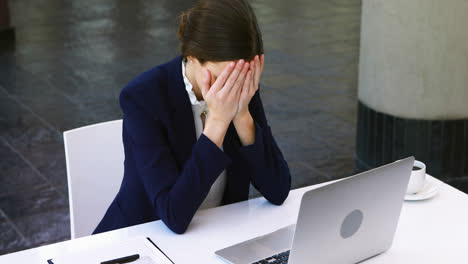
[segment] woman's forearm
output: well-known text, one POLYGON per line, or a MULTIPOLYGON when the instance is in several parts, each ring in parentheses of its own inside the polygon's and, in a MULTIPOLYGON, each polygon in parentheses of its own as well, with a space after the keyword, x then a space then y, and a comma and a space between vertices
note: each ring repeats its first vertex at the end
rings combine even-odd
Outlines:
POLYGON ((249 111, 245 111, 247 112, 239 114, 234 118, 233 122, 241 142, 242 146, 247 146, 255 143, 255 127, 253 119, 249 111))
POLYGON ((208 116, 205 127, 203 131, 203 134, 219 147, 221 149, 227 129, 229 125, 229 123, 224 122, 217 119, 213 117, 208 116))

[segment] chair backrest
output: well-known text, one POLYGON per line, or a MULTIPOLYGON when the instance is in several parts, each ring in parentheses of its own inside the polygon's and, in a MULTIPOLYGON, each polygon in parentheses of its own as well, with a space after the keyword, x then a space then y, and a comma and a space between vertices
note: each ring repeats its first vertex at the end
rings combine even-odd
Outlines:
POLYGON ((64 139, 67 173, 69 197, 70 213, 71 235, 72 239, 84 236, 91 235, 119 190, 123 178, 124 166, 124 152, 122 140, 122 119, 113 121, 96 124, 71 130, 64 132, 64 139))

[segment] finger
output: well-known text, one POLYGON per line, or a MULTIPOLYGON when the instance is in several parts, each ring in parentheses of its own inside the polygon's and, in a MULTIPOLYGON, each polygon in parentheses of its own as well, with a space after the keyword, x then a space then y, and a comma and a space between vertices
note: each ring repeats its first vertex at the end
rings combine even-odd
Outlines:
MULTIPOLYGON (((251 96, 253 96, 259 88, 259 83, 256 84, 258 85, 252 85, 251 91, 249 92, 251 92, 251 96)), ((252 78, 253 80, 253 77, 252 78)))
POLYGON ((244 94, 250 94, 250 90, 252 89, 252 70, 249 70, 247 73, 247 75, 244 82, 242 96, 247 96, 244 94))
POLYGON ((253 93, 255 93, 259 88, 259 82, 261 75, 263 72, 264 67, 265 63, 265 55, 263 54, 261 54, 260 59, 260 70, 259 79, 257 85, 256 85, 254 90, 253 93))
POLYGON ((238 90, 241 91, 244 85, 245 81, 246 77, 247 79, 247 73, 248 75, 250 63, 247 62, 243 69, 243 70, 241 74, 243 76, 239 76, 237 84, 238 86, 238 90))
POLYGON ((250 62, 251 67, 250 68, 252 71, 253 73, 255 69, 255 58, 251 60, 253 61, 250 62))
POLYGON ((256 67, 255 76, 255 85, 258 86, 259 81, 261 73, 261 68, 259 56, 257 56, 259 55, 255 56, 255 69, 256 67))
POLYGON ((250 68, 246 75, 246 78, 243 85, 239 100, 240 102, 244 103, 247 98, 248 100, 249 94, 251 83, 252 70, 251 72, 250 68))
POLYGON ((204 98, 206 97, 204 96, 208 93, 210 86, 211 78, 211 74, 209 70, 205 70, 204 74, 203 72, 203 77, 201 87, 201 91, 204 98))
POLYGON ((235 62, 230 62, 224 69, 222 73, 218 76, 217 80, 216 80, 211 89, 215 90, 213 91, 215 92, 221 90, 225 84, 227 80, 231 74, 234 68, 235 64, 235 62))
POLYGON ((261 56, 261 72, 263 72, 263 70, 265 63, 265 57, 263 53, 261 56))
POLYGON ((253 93, 251 92, 255 90, 255 71, 252 71, 250 79, 249 94, 249 95, 253 93))
POLYGON ((250 63, 246 62, 243 67, 241 73, 240 73, 236 82, 231 90, 231 94, 232 94, 237 98, 242 90, 243 85, 246 77, 246 75, 249 69, 249 64, 250 63))
POLYGON ((253 67, 252 76, 253 74, 252 79, 252 86, 255 86, 255 80, 256 82, 255 78, 257 74, 255 73, 259 70, 257 66, 256 68, 256 62, 255 64, 256 55, 253 60, 253 67))
POLYGON ((250 70, 252 70, 252 73, 255 66, 254 61, 255 63, 254 59, 254 57, 250 62, 250 70))
MULTIPOLYGON (((253 75, 255 72, 255 60, 254 59, 250 62, 251 66, 250 69, 253 75)), ((251 77, 251 82, 253 80, 251 77)))
POLYGON ((237 79, 239 75, 243 69, 244 63, 244 59, 243 61, 242 59, 238 61, 234 69, 225 83, 222 89, 222 92, 228 94, 236 82, 237 79))

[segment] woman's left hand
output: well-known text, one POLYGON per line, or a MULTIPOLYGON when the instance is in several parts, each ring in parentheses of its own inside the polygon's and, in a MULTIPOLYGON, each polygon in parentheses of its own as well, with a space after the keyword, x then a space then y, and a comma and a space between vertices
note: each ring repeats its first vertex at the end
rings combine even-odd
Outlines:
POLYGON ((258 89, 259 87, 259 82, 261 74, 263 70, 264 64, 264 54, 256 55, 250 63, 250 69, 248 74, 250 74, 250 79, 247 75, 240 96, 238 110, 234 119, 244 116, 249 111, 248 106, 252 98, 258 89))

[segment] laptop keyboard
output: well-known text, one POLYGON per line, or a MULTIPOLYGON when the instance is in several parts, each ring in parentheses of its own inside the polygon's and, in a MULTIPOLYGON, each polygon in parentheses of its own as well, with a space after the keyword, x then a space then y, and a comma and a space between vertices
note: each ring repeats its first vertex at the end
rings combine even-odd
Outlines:
POLYGON ((251 264, 284 264, 288 263, 288 260, 290 251, 289 250, 278 254, 264 259, 253 263, 251 264))

